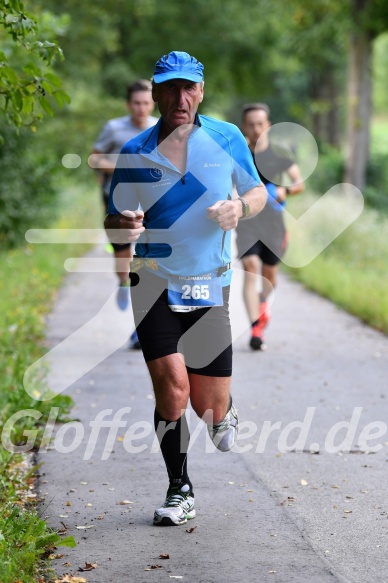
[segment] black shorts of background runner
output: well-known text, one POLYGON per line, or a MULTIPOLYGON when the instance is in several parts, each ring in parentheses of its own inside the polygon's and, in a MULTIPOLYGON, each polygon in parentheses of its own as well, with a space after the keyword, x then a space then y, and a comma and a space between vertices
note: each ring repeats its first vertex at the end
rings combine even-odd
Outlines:
POLYGON ((241 258, 251 255, 257 255, 265 264, 273 266, 280 262, 287 248, 287 234, 284 222, 283 212, 274 210, 267 205, 260 214, 248 221, 241 222, 236 229, 237 235, 237 241, 238 257, 241 258))
POLYGON ((196 374, 215 377, 229 377, 232 373, 232 346, 231 329, 229 317, 229 285, 223 288, 224 305, 211 308, 203 308, 186 313, 174 312, 168 306, 167 298, 166 279, 153 274, 144 268, 135 274, 130 274, 131 282, 131 296, 136 328, 143 353, 146 362, 172 354, 180 352, 185 356, 187 372, 196 374), (180 342, 181 337, 196 323, 196 327, 180 342), (205 364, 203 366, 188 366, 195 361, 205 364), (209 363, 210 355, 216 355, 209 363))
MULTIPOLYGON (((244 253, 238 256, 242 258, 252 255, 258 256, 263 263, 270 266, 275 266, 281 261, 281 257, 283 254, 285 252, 279 253, 280 257, 271 251, 265 244, 258 240, 253 246, 244 253)), ((287 236, 285 233, 284 250, 286 247, 286 242, 287 236)))

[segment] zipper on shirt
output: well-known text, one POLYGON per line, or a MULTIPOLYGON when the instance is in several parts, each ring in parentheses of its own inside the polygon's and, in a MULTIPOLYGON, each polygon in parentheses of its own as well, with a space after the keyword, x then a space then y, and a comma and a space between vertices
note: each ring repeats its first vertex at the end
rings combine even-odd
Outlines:
MULTIPOLYGON (((224 247, 226 235, 226 231, 223 231, 222 241, 221 248, 221 258, 222 256, 224 251, 224 247)), ((227 200, 232 200, 232 196, 228 193, 227 200)))
POLYGON ((185 176, 182 176, 181 179, 182 184, 184 185, 185 183, 185 176))

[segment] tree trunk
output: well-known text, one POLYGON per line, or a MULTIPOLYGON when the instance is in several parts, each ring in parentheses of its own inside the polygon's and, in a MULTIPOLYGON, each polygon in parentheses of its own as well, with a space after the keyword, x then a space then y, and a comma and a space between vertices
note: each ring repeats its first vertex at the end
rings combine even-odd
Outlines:
POLYGON ((340 90, 336 72, 333 68, 326 66, 326 69, 321 68, 316 72, 310 87, 310 99, 313 107, 312 120, 313 134, 316 139, 321 142, 327 142, 331 145, 338 148, 340 141, 339 137, 340 133, 339 106, 339 102, 340 90))
POLYGON ((339 84, 336 71, 332 68, 328 70, 327 86, 329 103, 330 105, 327 114, 327 139, 329 144, 334 147, 339 148, 340 146, 340 114, 339 110, 340 92, 339 84))
POLYGON ((362 191, 365 185, 366 172, 369 155, 371 107, 371 70, 372 36, 369 32, 356 27, 352 32, 350 40, 349 63, 347 95, 347 129, 346 136, 345 181, 354 185, 362 191))

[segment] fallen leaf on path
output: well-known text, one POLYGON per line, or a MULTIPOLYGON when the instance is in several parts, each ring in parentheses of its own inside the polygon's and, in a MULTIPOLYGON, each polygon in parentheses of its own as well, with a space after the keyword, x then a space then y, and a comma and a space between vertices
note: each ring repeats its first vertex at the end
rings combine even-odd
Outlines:
POLYGON ((86 485, 89 483, 85 481, 81 481, 80 484, 82 485, 86 485))
POLYGON ((97 520, 101 520, 104 519, 104 515, 99 515, 98 517, 97 515, 97 520))
POLYGON ((301 478, 300 483, 303 487, 304 486, 308 485, 308 482, 306 480, 302 479, 301 478))
POLYGON ((128 500, 123 500, 117 503, 120 505, 126 505, 133 504, 133 502, 128 500))
POLYGON ((89 529, 94 527, 96 525, 79 525, 81 526, 76 526, 76 528, 81 530, 84 529, 89 529))
POLYGON ((66 574, 62 577, 62 579, 55 580, 55 583, 87 583, 87 579, 86 579, 82 577, 74 577, 70 575, 66 574))
POLYGON ((162 565, 151 565, 147 567, 143 570, 145 571, 149 571, 157 569, 161 569, 163 568, 162 565))
POLYGON ((186 529, 187 534, 188 533, 192 533, 196 530, 197 526, 193 526, 195 527, 192 527, 188 529, 186 529))
POLYGON ((71 502, 69 501, 67 501, 66 504, 67 508, 69 506, 71 506, 71 502))
POLYGON ((331 488, 335 489, 339 489, 341 488, 337 485, 331 485, 331 488))
POLYGON ((93 564, 91 563, 85 562, 85 566, 83 567, 79 567, 79 569, 78 570, 82 572, 86 571, 90 571, 97 568, 97 564, 93 564))
POLYGON ((353 496, 349 495, 344 496, 347 498, 345 499, 353 499, 353 496))
POLYGON ((178 579, 182 579, 184 577, 182 576, 171 576, 170 574, 170 578, 178 579))
POLYGON ((269 570, 268 573, 271 574, 275 574, 276 572, 276 570, 269 570))
POLYGON ((352 513, 352 510, 344 510, 344 513, 352 513))
POLYGON ((87 507, 91 507, 94 505, 90 503, 87 503, 86 505, 87 507))
POLYGON ((169 559, 170 557, 171 556, 167 553, 161 553, 159 556, 159 558, 164 559, 169 559))

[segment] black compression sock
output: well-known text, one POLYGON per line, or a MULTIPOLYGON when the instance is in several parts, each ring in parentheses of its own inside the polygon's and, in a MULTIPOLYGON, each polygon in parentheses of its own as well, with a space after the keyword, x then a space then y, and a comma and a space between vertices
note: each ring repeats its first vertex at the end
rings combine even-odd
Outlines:
POLYGON ((187 472, 187 454, 190 438, 189 430, 185 414, 176 421, 170 421, 163 419, 155 408, 154 421, 155 430, 157 434, 170 482, 170 485, 179 485, 188 484, 193 492, 193 488, 187 472))

